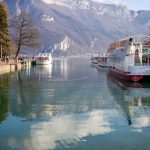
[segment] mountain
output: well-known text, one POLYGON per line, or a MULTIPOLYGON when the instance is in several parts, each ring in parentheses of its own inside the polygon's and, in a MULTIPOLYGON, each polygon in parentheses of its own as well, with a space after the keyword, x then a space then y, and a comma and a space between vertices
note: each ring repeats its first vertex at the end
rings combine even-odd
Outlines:
MULTIPOLYGON (((3 0, 7 3, 9 10, 10 16, 21 11, 27 11, 31 14, 40 30, 42 36, 43 42, 43 50, 44 48, 48 51, 53 49, 55 55, 79 55, 83 53, 99 51, 107 48, 110 42, 122 37, 135 34, 148 33, 148 29, 150 22, 150 11, 146 11, 142 10, 138 11, 132 11, 127 8, 127 6, 122 3, 115 4, 113 3, 109 4, 106 0, 96 1, 98 0, 25 0, 27 1, 19 0, 12 0, 14 1, 7 0, 3 0)), ((42 51, 40 48, 38 52, 42 51)))

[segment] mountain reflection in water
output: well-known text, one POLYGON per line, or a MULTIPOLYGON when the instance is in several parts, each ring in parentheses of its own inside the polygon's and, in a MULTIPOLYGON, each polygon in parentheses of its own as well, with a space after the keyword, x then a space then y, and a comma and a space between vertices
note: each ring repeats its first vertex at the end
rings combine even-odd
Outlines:
POLYGON ((0 149, 9 150, 17 149, 34 150, 64 149, 83 150, 99 149, 108 150, 111 148, 113 150, 121 150, 134 149, 139 150, 143 149, 146 150, 150 147, 149 140, 150 136, 149 132, 150 122, 150 101, 149 84, 139 84, 123 83, 107 76, 106 70, 101 71, 91 67, 89 60, 85 59, 63 59, 54 61, 52 66, 37 66, 9 74, 0 76, 0 135, 0 149))

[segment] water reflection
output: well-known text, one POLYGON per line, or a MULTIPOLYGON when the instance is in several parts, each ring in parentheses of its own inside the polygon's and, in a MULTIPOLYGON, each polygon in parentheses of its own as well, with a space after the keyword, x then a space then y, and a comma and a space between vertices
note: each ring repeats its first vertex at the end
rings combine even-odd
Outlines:
POLYGON ((8 99, 9 87, 10 82, 9 79, 9 75, 3 75, 5 76, 0 76, 0 123, 7 118, 8 114, 8 110, 9 98, 8 99))
POLYGON ((53 66, 37 66, 30 69, 30 74, 26 74, 26 71, 18 72, 14 77, 12 81, 10 93, 11 101, 11 111, 13 115, 27 118, 29 120, 33 120, 38 119, 36 120, 44 119, 48 116, 54 116, 64 114, 82 113, 91 111, 94 109, 98 109, 100 108, 107 109, 112 102, 108 100, 104 100, 107 94, 107 87, 102 86, 101 90, 99 89, 100 85, 94 78, 93 74, 89 73, 89 67, 86 63, 81 61, 81 59, 79 63, 78 61, 66 60, 62 60, 54 61, 53 66))
POLYGON ((52 120, 48 122, 43 122, 32 126, 31 131, 32 142, 34 146, 35 149, 38 148, 37 144, 36 146, 37 140, 40 145, 42 149, 46 149, 50 148, 51 149, 65 147, 69 145, 70 144, 74 144, 74 145, 81 141, 83 142, 86 141, 84 138, 89 135, 94 136, 100 134, 105 134, 109 133, 113 131, 110 126, 108 118, 103 116, 105 115, 107 116, 111 114, 113 112, 108 110, 108 112, 102 111, 95 111, 83 114, 73 115, 68 115, 60 116, 52 118, 52 120))
POLYGON ((124 82, 113 78, 108 75, 108 86, 110 90, 112 95, 114 96, 114 100, 117 102, 118 106, 118 111, 125 117, 128 122, 128 124, 133 126, 133 127, 137 129, 141 129, 144 127, 149 127, 150 125, 150 86, 146 83, 140 83, 124 82))
POLYGON ((116 110, 111 107, 112 101, 106 99, 105 97, 108 91, 104 85, 100 85, 97 81, 98 76, 97 72, 89 73, 89 67, 86 63, 81 61, 79 62, 76 61, 74 62, 66 60, 60 61, 61 60, 54 62, 53 68, 48 68, 40 66, 33 68, 29 71, 24 70, 21 72, 17 72, 11 79, 10 91, 9 92, 10 106, 9 111, 12 113, 8 117, 6 122, 3 122, 3 124, 0 128, 0 132, 5 131, 4 135, 7 133, 9 136, 7 138, 3 138, 0 135, 0 139, 4 144, 0 145, 0 148, 7 148, 3 145, 8 145, 10 149, 36 149, 34 150, 43 149, 53 149, 71 147, 75 146, 78 143, 86 142, 86 137, 90 136, 103 135, 108 134, 114 131, 115 129, 111 127, 111 119, 114 115, 118 114, 116 110), (15 126, 11 125, 15 122, 15 126), (18 145, 18 140, 20 141, 18 145))
POLYGON ((122 150, 131 149, 136 144, 138 145, 136 149, 140 150, 143 146, 141 143, 146 143, 144 146, 149 148, 149 137, 150 117, 150 107, 149 102, 150 94, 148 85, 144 84, 139 84, 123 83, 108 77, 105 71, 97 71, 97 69, 91 67, 87 60, 59 60, 54 62, 51 68, 47 67, 39 66, 34 67, 29 70, 24 70, 11 74, 8 81, 2 84, 4 76, 1 76, 0 81, 1 82, 0 87, 1 88, 0 95, 6 101, 0 101, 0 107, 5 108, 2 112, 3 119, 1 119, 0 130, 0 149, 9 150, 15 149, 36 150, 63 149, 85 149, 89 150, 102 148, 101 149, 106 150, 110 149, 119 150, 123 144, 124 149, 122 150))

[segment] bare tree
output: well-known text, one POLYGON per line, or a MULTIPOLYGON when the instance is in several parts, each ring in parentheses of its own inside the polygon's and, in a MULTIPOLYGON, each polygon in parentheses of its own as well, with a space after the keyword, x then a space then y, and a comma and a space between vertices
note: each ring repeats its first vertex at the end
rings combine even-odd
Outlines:
POLYGON ((14 41, 16 45, 16 49, 17 49, 16 51, 15 58, 17 58, 21 49, 24 48, 38 48, 40 45, 40 34, 38 29, 35 25, 31 16, 26 12, 21 12, 20 14, 13 17, 11 21, 10 26, 12 38, 14 41))

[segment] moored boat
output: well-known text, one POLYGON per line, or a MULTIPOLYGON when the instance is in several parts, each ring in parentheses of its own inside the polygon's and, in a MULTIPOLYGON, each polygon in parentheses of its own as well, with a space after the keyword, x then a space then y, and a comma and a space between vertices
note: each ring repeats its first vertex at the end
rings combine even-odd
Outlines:
POLYGON ((51 53, 39 53, 34 59, 35 64, 38 65, 47 65, 52 64, 52 58, 51 53))
POLYGON ((107 60, 109 56, 108 55, 107 53, 103 54, 100 54, 98 58, 97 57, 98 66, 101 67, 107 68, 108 66, 107 60))
POLYGON ((98 65, 98 63, 97 59, 99 58, 99 54, 93 54, 91 57, 91 64, 94 65, 98 65))
POLYGON ((137 35, 131 37, 125 38, 111 44, 108 51, 110 56, 108 59, 108 65, 110 66, 109 71, 110 74, 116 77, 124 80, 135 81, 139 81, 144 78, 146 77, 150 77, 150 36, 142 35, 137 35))

